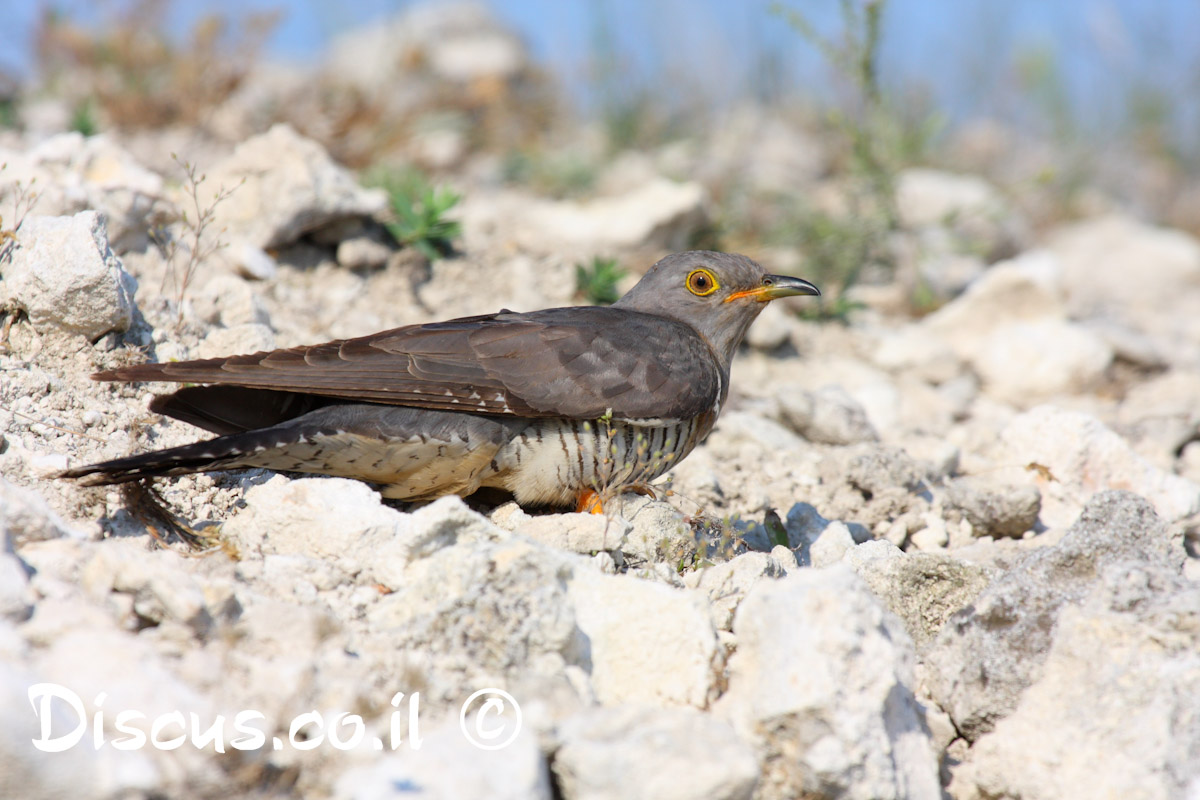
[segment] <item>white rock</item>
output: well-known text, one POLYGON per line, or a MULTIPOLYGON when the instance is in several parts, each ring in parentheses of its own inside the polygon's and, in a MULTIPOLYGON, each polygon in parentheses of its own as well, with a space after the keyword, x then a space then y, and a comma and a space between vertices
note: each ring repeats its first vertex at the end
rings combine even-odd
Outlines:
POLYGON ((1016 215, 1012 207, 991 184, 974 175, 962 175, 925 168, 911 168, 901 171, 896 182, 896 201, 903 223, 911 228, 947 227, 958 236, 991 253, 1008 249, 1024 237, 1026 225, 1016 215))
POLYGON ((969 360, 975 358, 984 343, 997 328, 1019 322, 1052 319, 1063 320, 1066 316, 1066 308, 1060 293, 1058 260, 1045 252, 1032 252, 1013 260, 995 265, 962 295, 923 319, 918 327, 949 345, 960 359, 969 360))
POLYGON ((878 344, 871 356, 877 366, 895 373, 903 373, 936 384, 942 384, 958 376, 962 369, 962 361, 945 337, 920 324, 911 324, 896 330, 888 330, 879 337, 878 344))
POLYGON ((11 260, 2 266, 3 280, 0 284, 0 304, 24 310, 36 328, 56 328, 84 336, 93 341, 110 332, 127 330, 132 323, 137 282, 124 268, 109 246, 103 217, 95 211, 83 211, 72 217, 28 216, 18 232, 18 246, 13 250, 11 260))
POLYGON ((36 211, 45 216, 68 216, 87 210, 98 211, 106 220, 108 240, 118 254, 146 248, 150 230, 171 220, 178 212, 165 197, 164 182, 161 176, 143 166, 105 135, 85 137, 75 131, 51 136, 25 152, 0 150, 0 163, 7 163, 7 168, 0 172, 0 198, 11 194, 19 184, 38 193, 36 211))
POLYGON ((1082 608, 1068 607, 1059 615, 1055 637, 1039 680, 1026 690, 1013 713, 998 722, 993 732, 980 738, 970 752, 974 781, 987 796, 1058 798, 1103 796, 1156 798, 1191 797, 1200 784, 1200 716, 1196 712, 1196 698, 1200 696, 1200 592, 1170 572, 1138 566, 1114 565, 1082 608))
POLYGON ((275 348, 275 335, 271 328, 262 324, 251 323, 215 328, 195 347, 195 358, 213 358, 239 354, 248 354, 272 350, 275 348))
POLYGON ((554 755, 553 768, 564 800, 623 800, 637 796, 662 800, 749 800, 757 780, 758 766, 754 751, 723 721, 690 709, 659 709, 631 706, 586 710, 566 720, 557 731, 563 742, 554 755), (711 758, 697 758, 704 753, 715 755, 711 758))
POLYGON ((1019 406, 1030 406, 1039 400, 1062 394, 1080 394, 1099 384, 1113 359, 1113 350, 1103 339, 1081 326, 1056 319, 1042 319, 999 325, 982 339, 970 362, 983 380, 985 389, 995 397, 1019 406))
POLYGON ((949 542, 948 530, 944 519, 934 513, 925 513, 924 517, 927 526, 915 532, 910 537, 913 544, 917 549, 925 552, 944 550, 949 542))
POLYGON ((812 544, 809 550, 812 567, 821 568, 829 566, 840 561, 848 550, 856 545, 849 529, 844 522, 834 521, 829 523, 812 544))
POLYGON ((166 551, 149 551, 142 542, 129 538, 117 538, 104 541, 95 548, 94 555, 81 572, 80 583, 89 594, 103 602, 110 592, 127 594, 133 597, 132 610, 142 619, 158 622, 171 619, 188 626, 199 636, 207 635, 213 621, 206 607, 204 591, 198 581, 176 564, 177 556, 166 551))
POLYGON ((686 249, 687 241, 706 221, 706 192, 700 184, 693 182, 679 183, 659 178, 620 196, 599 198, 585 202, 571 201, 554 201, 526 198, 513 202, 512 237, 530 252, 541 252, 559 247, 597 252, 643 249, 674 251, 686 249))
POLYGON ((519 38, 500 24, 487 5, 476 2, 416 4, 389 20, 350 31, 340 36, 330 45, 323 71, 329 79, 348 84, 369 97, 395 90, 395 76, 404 75, 406 81, 418 79, 419 73, 412 68, 414 64, 427 64, 437 77, 458 82, 492 79, 508 80, 517 76, 528 60, 519 38))
POLYGON ((239 273, 247 279, 258 280, 268 280, 274 277, 278 270, 278 265, 274 258, 263 249, 248 242, 243 241, 231 245, 230 252, 230 257, 239 273))
POLYGON ((522 535, 544 544, 577 553, 587 553, 619 549, 633 526, 623 519, 602 514, 578 513, 574 514, 549 514, 526 518, 514 529, 522 535))
POLYGON ((983 479, 958 479, 947 484, 944 505, 949 508, 956 509, 970 522, 974 536, 1010 537, 1018 538, 1035 527, 1041 507, 1041 492, 1029 482, 1022 485, 992 484, 983 479))
MULTIPOLYGON (((1118 411, 1117 420, 1123 433, 1132 440, 1137 451, 1152 461, 1155 465, 1169 470, 1175 467, 1175 458, 1188 448, 1200 426, 1200 371, 1173 370, 1139 382, 1130 387, 1118 411)), ((1178 469, 1179 474, 1185 474, 1183 469, 1178 469)))
POLYGON ((40 494, 12 483, 0 476, 0 532, 6 532, 16 547, 29 542, 63 538, 84 538, 83 534, 70 528, 50 507, 40 494))
POLYGON ((679 511, 665 502, 634 494, 628 494, 618 498, 609 506, 629 529, 620 548, 627 555, 646 562, 664 562, 673 567, 692 562, 698 552, 699 542, 679 511))
POLYGON ((794 569, 796 565, 795 558, 789 550, 779 547, 780 555, 786 553, 790 564, 771 554, 756 552, 743 553, 725 562, 684 574, 684 584, 708 596, 714 623, 719 630, 731 630, 734 613, 738 605, 754 585, 765 579, 777 579, 786 575, 789 566, 794 569))
MULTIPOLYGON (((343 772, 335 782, 334 796, 348 800, 457 800, 461 798, 494 798, 498 800, 551 800, 552 795, 547 767, 538 747, 536 734, 526 725, 512 742, 503 748, 488 750, 476 746, 468 741, 456 720, 429 731, 421 727, 422 742, 419 750, 408 749, 407 741, 395 752, 343 772)), ((501 723, 491 716, 483 727, 489 733, 501 723)), ((473 730, 473 723, 468 719, 468 729, 473 730)))
POLYGON ((730 662, 729 688, 715 709, 732 721, 736 730, 755 744, 764 766, 757 797, 766 798, 798 797, 807 794, 878 800, 882 798, 941 798, 938 769, 912 693, 914 661, 912 642, 901 626, 847 567, 833 567, 823 570, 799 571, 778 582, 762 582, 739 607, 733 628, 739 645, 730 662))
POLYGON ((990 571, 945 555, 928 553, 906 554, 887 542, 876 540, 849 549, 843 559, 902 622, 921 654, 926 652, 947 620, 955 613, 971 604, 987 585, 992 576, 990 571))
POLYGON ((1049 248, 1060 258, 1068 308, 1076 318, 1107 317, 1154 336, 1174 361, 1195 366, 1200 360, 1192 343, 1200 339, 1200 316, 1195 311, 1200 305, 1200 241, 1182 232, 1153 227, 1124 216, 1111 215, 1069 225, 1050 237, 1049 248))
POLYGON ((746 334, 745 341, 750 347, 762 350, 773 350, 783 345, 789 341, 792 329, 791 318, 781 305, 772 303, 765 306, 746 334))
POLYGON ((403 564, 395 565, 392 558, 397 542, 410 526, 409 517, 383 505, 379 495, 365 484, 354 480, 309 478, 293 480, 278 476, 245 492, 245 508, 223 525, 222 536, 235 545, 242 558, 252 558, 271 553, 295 554, 335 562, 342 557, 372 570, 379 579, 400 580, 391 568, 402 569, 403 564))
POLYGON ((219 274, 211 279, 188 298, 197 316, 206 322, 228 327, 246 324, 270 325, 270 318, 260 296, 246 280, 233 275, 219 274))
POLYGON ((385 264, 395 251, 395 246, 384 240, 382 236, 360 235, 339 242, 337 246, 336 257, 338 264, 349 269, 356 269, 361 270, 378 268, 385 264))
POLYGON ((878 441, 879 437, 861 404, 840 386, 825 386, 813 392, 804 391, 793 385, 785 385, 778 388, 776 396, 784 421, 809 441, 828 444, 843 445, 869 441, 878 441))
POLYGON ((210 170, 204 183, 214 191, 231 191, 228 197, 214 208, 214 230, 227 229, 227 239, 265 249, 292 243, 306 233, 348 217, 372 216, 385 210, 387 200, 383 190, 361 188, 351 172, 334 163, 321 145, 296 133, 289 125, 277 124, 265 133, 242 142, 230 157, 210 170))
POLYGON ((898 547, 884 540, 871 540, 857 545, 843 553, 843 561, 857 572, 860 565, 870 561, 897 558, 901 558, 905 555, 898 547))
POLYGON ((1055 545, 1024 549, 999 575, 982 576, 961 566, 947 575, 962 584, 964 591, 951 594, 956 603, 971 602, 943 625, 923 659, 925 685, 968 741, 975 741, 1016 708, 1022 695, 1040 676, 1055 634, 1056 620, 1065 608, 1081 603, 1108 566, 1123 570, 1155 568, 1177 575, 1187 556, 1179 540, 1144 498, 1127 491, 1105 491, 1091 498, 1079 517, 1055 545), (970 598, 970 587, 982 577, 992 577, 985 589, 970 598))
POLYGON ((605 704, 628 702, 667 707, 676 706, 706 707, 715 695, 721 657, 707 604, 695 594, 624 575, 613 576, 577 571, 569 586, 569 595, 575 608, 576 624, 589 641, 592 685, 598 700, 605 704))
MULTIPOLYGON (((157 654, 144 637, 107 630, 76 629, 54 639, 45 650, 38 652, 33 668, 41 681, 65 687, 78 696, 89 721, 98 710, 105 711, 105 739, 110 742, 122 735, 110 727, 118 713, 128 709, 140 713, 125 724, 149 737, 155 719, 174 712, 184 714, 195 713, 199 719, 211 722, 217 715, 214 702, 183 682, 175 673, 175 667, 157 654)), ((136 757, 120 759, 125 780, 131 780, 144 791, 150 788, 167 793, 183 792, 183 785, 201 783, 213 779, 218 769, 204 752, 187 747, 167 752, 149 747, 124 753, 136 757)), ((91 749, 90 731, 79 749, 91 749)))
MULTIPOLYGON (((41 719, 36 714, 43 696, 39 694, 38 705, 32 705, 29 688, 46 681, 46 676, 20 667, 3 657, 0 661, 0 713, 7 722, 0 730, 0 797, 103 799, 126 795, 149 794, 162 789, 162 776, 144 752, 118 751, 109 746, 98 751, 90 746, 91 729, 86 729, 80 744, 62 752, 44 752, 35 748, 32 742, 41 740, 41 719)), ((60 699, 50 705, 50 736, 57 737, 70 733, 79 723, 78 714, 60 699)), ((90 702, 92 697, 80 697, 84 703, 90 702)))
POLYGON ((1001 432, 998 463, 1026 465, 1032 463, 1048 468, 1052 479, 1041 478, 1038 482, 1043 497, 1041 519, 1049 528, 1068 525, 1079 513, 1084 503, 1095 493, 1112 488, 1127 489, 1145 497, 1167 521, 1176 521, 1200 510, 1200 486, 1155 467, 1133 451, 1127 442, 1097 419, 1087 414, 1044 405, 1019 415, 1001 432))

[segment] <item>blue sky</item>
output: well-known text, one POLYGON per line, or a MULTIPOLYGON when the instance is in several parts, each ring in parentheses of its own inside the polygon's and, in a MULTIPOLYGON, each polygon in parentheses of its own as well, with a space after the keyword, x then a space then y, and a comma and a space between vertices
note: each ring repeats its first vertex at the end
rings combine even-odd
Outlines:
MULTIPOLYGON (((891 0, 887 8, 883 57, 884 75, 893 82, 927 86, 938 105, 953 114, 1002 113, 1013 82, 1013 64, 1031 53, 1052 53, 1069 102, 1102 125, 1106 108, 1118 103, 1134 84, 1150 85, 1189 108, 1200 104, 1200 3, 1195 0, 891 0)), ((770 8, 768 0, 491 0, 487 4, 524 37, 538 60, 548 65, 575 95, 586 94, 589 60, 599 19, 605 19, 632 76, 725 100, 746 91, 768 52, 783 63, 791 87, 816 96, 827 90, 830 75, 814 52, 770 8)), ((171 29, 183 33, 199 15, 215 12, 235 16, 252 10, 281 9, 285 16, 269 46, 273 56, 299 61, 310 61, 334 35, 411 5, 403 0, 179 0, 172 4, 171 29)), ((0 34, 0 66, 24 70, 30 62, 31 32, 44 1, 0 0, 5 25, 0 34)), ((837 29, 838 0, 789 0, 823 29, 837 29)), ((96 7, 119 5, 126 0, 59 0, 52 5, 81 20, 96 19, 96 7)))

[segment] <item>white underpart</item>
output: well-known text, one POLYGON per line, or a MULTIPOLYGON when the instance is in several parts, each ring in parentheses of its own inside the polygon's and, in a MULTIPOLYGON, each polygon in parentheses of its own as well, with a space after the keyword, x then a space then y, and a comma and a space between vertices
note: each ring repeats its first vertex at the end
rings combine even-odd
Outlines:
POLYGON ((666 420, 667 424, 645 425, 629 420, 596 421, 548 420, 542 422, 541 441, 533 432, 533 426, 501 448, 492 461, 494 468, 481 484, 511 490, 520 504, 566 504, 573 503, 582 490, 599 491, 634 483, 648 483, 667 471, 690 452, 692 434, 699 423, 695 420, 684 423, 666 420))

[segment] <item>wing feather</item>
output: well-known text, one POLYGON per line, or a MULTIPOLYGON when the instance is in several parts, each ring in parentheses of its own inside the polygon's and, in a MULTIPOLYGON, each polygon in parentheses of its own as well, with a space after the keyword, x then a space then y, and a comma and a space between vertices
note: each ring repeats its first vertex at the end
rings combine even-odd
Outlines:
POLYGON ((338 399, 493 415, 595 419, 610 412, 618 419, 688 419, 711 408, 723 384, 718 363, 709 346, 692 328, 675 321, 625 309, 583 307, 518 314, 509 312, 395 329, 363 337, 295 348, 205 360, 131 366, 96 374, 97 380, 166 381, 221 385, 310 394, 338 399))

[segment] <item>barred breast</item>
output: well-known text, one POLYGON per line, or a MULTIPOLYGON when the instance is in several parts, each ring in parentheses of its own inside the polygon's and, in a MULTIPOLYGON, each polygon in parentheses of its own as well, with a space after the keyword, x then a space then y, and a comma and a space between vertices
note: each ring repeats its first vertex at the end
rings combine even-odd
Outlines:
POLYGON ((491 463, 493 473, 482 484, 509 490, 520 504, 570 505, 585 488, 600 493, 632 484, 647 483, 660 476, 686 456, 711 429, 715 414, 705 414, 690 420, 666 421, 538 419, 534 421, 496 454, 491 463))

